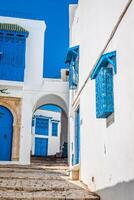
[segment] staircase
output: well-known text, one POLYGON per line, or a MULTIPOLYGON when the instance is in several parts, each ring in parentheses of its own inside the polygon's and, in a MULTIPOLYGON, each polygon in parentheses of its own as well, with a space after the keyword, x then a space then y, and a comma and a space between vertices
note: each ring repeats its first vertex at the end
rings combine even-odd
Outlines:
POLYGON ((4 200, 4 199, 8 200, 23 199, 31 200, 35 199, 40 200, 62 200, 66 199, 77 200, 100 200, 99 196, 94 193, 90 192, 83 184, 78 181, 71 181, 67 173, 68 168, 67 164, 65 164, 64 160, 57 160, 55 163, 53 159, 50 161, 47 157, 47 160, 43 160, 43 158, 35 159, 34 157, 32 164, 29 166, 20 166, 14 165, 0 166, 0 199, 4 200))

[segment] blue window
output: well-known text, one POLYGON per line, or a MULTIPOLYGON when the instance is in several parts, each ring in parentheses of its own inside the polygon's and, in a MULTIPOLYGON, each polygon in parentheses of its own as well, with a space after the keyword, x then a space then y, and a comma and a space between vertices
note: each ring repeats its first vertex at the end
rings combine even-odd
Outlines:
POLYGON ((21 81, 21 82, 24 81, 24 77, 25 61, 25 54, 26 38, 28 37, 28 33, 26 30, 19 26, 14 24, 4 24, 0 23, 0 54, 1 52, 0 59, 0 79, 2 80, 21 81))
POLYGON ((69 49, 66 57, 65 63, 68 63, 69 65, 69 88, 72 89, 76 89, 78 85, 79 79, 79 46, 75 46, 77 47, 73 47, 69 49))
POLYGON ((35 130, 35 134, 44 135, 48 135, 49 133, 49 119, 45 118, 36 118, 36 125, 35 130))
POLYGON ((116 52, 112 52, 110 53, 104 54, 99 61, 93 71, 91 75, 91 79, 95 79, 96 83, 96 117, 99 118, 106 118, 114 112, 114 101, 113 82, 113 72, 117 73, 116 72, 116 52))
POLYGON ((58 136, 58 122, 52 122, 52 136, 58 136))

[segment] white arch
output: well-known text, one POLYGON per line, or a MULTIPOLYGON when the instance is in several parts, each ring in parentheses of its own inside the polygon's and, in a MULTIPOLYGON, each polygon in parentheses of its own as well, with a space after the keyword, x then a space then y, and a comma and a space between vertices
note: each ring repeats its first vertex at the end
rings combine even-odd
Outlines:
POLYGON ((39 98, 34 106, 33 112, 34 111, 41 106, 44 105, 50 104, 59 106, 66 114, 68 117, 68 109, 67 105, 63 99, 63 98, 60 97, 60 96, 53 94, 46 94, 44 95, 39 98))
POLYGON ((68 124, 68 92, 68 82, 64 82, 60 80, 52 80, 54 79, 45 80, 47 79, 43 80, 41 85, 36 87, 32 90, 27 90, 27 87, 26 89, 23 97, 22 108, 22 126, 21 131, 20 150, 20 161, 23 165, 24 164, 30 163, 30 158, 31 140, 31 131, 32 117, 36 109, 43 105, 51 104, 59 106, 64 111, 61 113, 65 113, 68 124))

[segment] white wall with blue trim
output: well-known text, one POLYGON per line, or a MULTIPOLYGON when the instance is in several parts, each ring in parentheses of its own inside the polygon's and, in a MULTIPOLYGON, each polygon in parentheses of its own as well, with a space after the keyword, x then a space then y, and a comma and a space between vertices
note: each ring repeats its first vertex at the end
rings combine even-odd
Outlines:
MULTIPOLYGON (((134 64, 133 58, 134 46, 133 44, 134 40, 134 29, 133 25, 134 13, 134 2, 131 3, 127 10, 114 35, 111 34, 118 21, 120 16, 127 6, 130 1, 126 0, 100 1, 91 1, 87 0, 83 1, 80 0, 75 15, 70 32, 70 47, 74 47, 79 45, 79 82, 76 89, 70 89, 70 106, 69 110, 70 128, 70 162, 72 162, 72 157, 74 153, 75 143, 75 112, 78 106, 80 107, 80 159, 79 163, 80 171, 80 178, 84 183, 88 185, 90 189, 97 191, 101 194, 103 200, 114 200, 132 200, 134 197, 133 187, 134 173, 134 147, 133 143, 134 139, 134 103, 134 88, 133 84, 134 64), (96 101, 96 97, 103 98, 103 96, 96 96, 96 88, 95 84, 96 80, 91 80, 92 78, 93 72, 97 65, 106 53, 116 52, 116 64, 111 60, 114 58, 110 58, 108 62, 106 60, 99 66, 113 69, 113 75, 111 80, 113 79, 112 98, 112 108, 110 112, 102 112, 96 113, 98 104, 96 101), (113 36, 108 44, 107 43, 110 36, 113 36), (115 67, 117 68, 117 72, 115 71, 115 67)), ((100 81, 100 86, 104 85, 100 81)), ((101 102, 100 106, 105 104, 101 102)), ((106 86, 109 84, 106 81, 106 86)))
MULTIPOLYGON (((38 20, 34 20, 24 19, 9 17, 4 17, 0 16, 0 22, 1 24, 0 31, 4 29, 14 29, 14 26, 17 25, 19 26, 19 32, 21 28, 26 30, 28 32, 28 36, 26 39, 26 48, 24 53, 25 55, 24 77, 22 78, 25 80, 18 80, 18 72, 15 76, 7 71, 3 72, 2 80, 0 80, 0 85, 1 89, 6 89, 6 92, 0 94, 1 97, 16 97, 20 98, 22 102, 21 107, 21 119, 17 119, 21 127, 20 126, 19 157, 19 161, 15 161, 11 159, 8 163, 12 163, 29 164, 30 162, 31 138, 31 130, 32 118, 33 114, 37 108, 45 104, 55 104, 59 106, 68 114, 68 82, 62 79, 43 79, 43 66, 44 60, 43 62, 44 52, 44 42, 45 32, 46 26, 44 21, 38 20), (16 77, 15 81, 12 79, 16 77)), ((10 62, 10 67, 18 69, 20 67, 21 70, 21 65, 14 66, 14 56, 11 51, 12 62, 10 62)), ((8 49, 0 49, 4 52, 0 56, 5 56, 8 49)), ((11 33, 15 30, 7 30, 11 33)), ((10 59, 5 59, 6 63, 10 59)), ((1 159, 0 163, 4 163, 1 159)), ((5 42, 8 42, 8 37, 5 42)), ((7 36, 11 37, 11 34, 7 36)))

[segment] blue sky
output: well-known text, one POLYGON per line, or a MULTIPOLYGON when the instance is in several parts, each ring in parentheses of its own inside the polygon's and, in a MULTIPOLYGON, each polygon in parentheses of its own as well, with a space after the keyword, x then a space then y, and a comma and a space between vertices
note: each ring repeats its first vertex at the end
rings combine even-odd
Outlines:
POLYGON ((43 110, 47 110, 52 111, 61 112, 61 108, 55 105, 48 104, 50 105, 44 105, 39 108, 39 109, 43 110))
POLYGON ((45 45, 44 52, 45 50, 44 61, 44 71, 45 77, 55 78, 59 78, 60 76, 60 68, 64 68, 65 66, 64 61, 65 57, 69 44, 69 23, 68 8, 69 4, 73 3, 77 3, 77 0, 0 0, 0 15, 9 16, 19 17, 33 19, 44 19, 46 23, 47 27, 45 37, 45 45))

